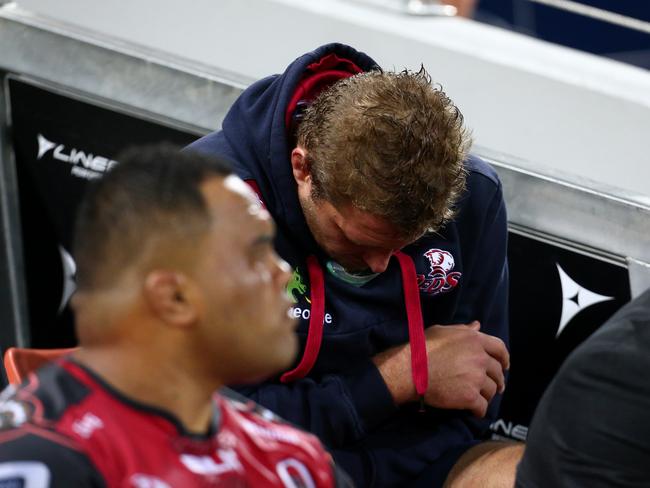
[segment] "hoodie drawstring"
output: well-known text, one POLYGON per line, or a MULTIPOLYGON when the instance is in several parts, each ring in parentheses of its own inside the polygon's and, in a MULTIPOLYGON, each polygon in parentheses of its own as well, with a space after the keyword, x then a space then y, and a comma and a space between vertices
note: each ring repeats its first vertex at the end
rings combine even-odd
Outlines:
MULTIPOLYGON (((428 367, 425 334, 415 267, 411 257, 400 251, 396 251, 393 255, 397 258, 401 271, 405 305, 409 332, 409 340, 411 352, 411 372, 416 391, 422 401, 428 385, 428 367)), ((325 307, 324 280, 323 271, 314 255, 307 257, 307 263, 310 285, 311 312, 307 339, 303 356, 298 364, 294 369, 283 374, 280 379, 283 383, 294 381, 306 376, 314 365, 318 355, 322 341, 325 307)))
POLYGON ((396 251, 394 255, 398 260, 401 270, 405 305, 407 316, 409 332, 409 339, 411 354, 411 363, 412 377, 417 393, 420 397, 421 409, 424 407, 423 401, 428 385, 428 366, 425 335, 420 299, 419 288, 417 282, 417 277, 414 264, 412 258, 400 251, 396 251))
POLYGON ((325 313, 324 278, 322 269, 319 265, 315 256, 312 255, 307 257, 307 264, 310 286, 311 311, 307 339, 304 352, 300 362, 294 369, 283 374, 280 379, 284 384, 304 377, 312 368, 317 358, 321 346, 325 313))

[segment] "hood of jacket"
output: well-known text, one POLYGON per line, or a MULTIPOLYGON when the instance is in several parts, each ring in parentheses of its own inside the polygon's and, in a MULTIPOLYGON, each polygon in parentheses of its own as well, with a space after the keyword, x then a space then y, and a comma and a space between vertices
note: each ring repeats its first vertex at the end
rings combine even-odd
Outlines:
POLYGON ((276 221, 290 237, 293 242, 298 241, 304 249, 317 254, 321 254, 305 221, 299 201, 290 161, 290 154, 295 145, 291 129, 297 106, 299 110, 325 88, 337 80, 364 71, 379 69, 375 61, 365 54, 343 44, 328 44, 301 56, 291 63, 283 74, 270 76, 255 83, 246 89, 230 109, 223 122, 222 135, 230 150, 230 157, 237 173, 245 179, 253 179, 263 194, 264 203, 276 221))

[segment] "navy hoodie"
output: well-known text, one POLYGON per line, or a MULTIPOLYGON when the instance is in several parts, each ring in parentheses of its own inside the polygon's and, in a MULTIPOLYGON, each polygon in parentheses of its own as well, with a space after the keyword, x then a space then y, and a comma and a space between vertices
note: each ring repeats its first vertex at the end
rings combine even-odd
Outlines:
POLYGON ((300 374, 240 389, 246 395, 290 421, 318 435, 332 451, 338 464, 348 471, 359 486, 410 486, 423 475, 428 483, 441 483, 458 456, 484 433, 496 414, 500 397, 494 399, 484 420, 462 411, 427 408, 423 413, 415 403, 397 407, 371 358, 392 346, 409 343, 409 326, 417 333, 417 321, 408 320, 407 307, 419 302, 423 326, 481 321, 483 332, 500 337, 507 343, 507 315, 506 214, 500 181, 494 171, 478 158, 470 156, 465 164, 468 171, 467 190, 459 200, 457 218, 435 234, 427 234, 401 251, 406 264, 393 257, 386 271, 361 287, 340 280, 325 268, 328 258, 313 239, 300 207, 289 157, 294 145, 290 128, 299 118, 300 108, 332 80, 378 67, 368 56, 342 44, 329 44, 302 56, 292 63, 283 74, 270 76, 255 83, 243 92, 224 119, 222 130, 204 137, 192 144, 190 150, 221 156, 233 161, 235 172, 254 187, 277 223, 276 249, 296 270, 289 289, 295 300, 294 315, 301 318, 298 333, 301 341, 300 374), (414 264, 415 273, 402 275, 409 262, 414 264), (307 355, 305 349, 311 320, 312 331, 307 355))

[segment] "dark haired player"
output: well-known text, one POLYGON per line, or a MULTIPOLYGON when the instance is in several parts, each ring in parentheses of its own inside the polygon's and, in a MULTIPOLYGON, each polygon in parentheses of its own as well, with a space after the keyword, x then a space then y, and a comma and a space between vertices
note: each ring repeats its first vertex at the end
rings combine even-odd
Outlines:
POLYGON ((212 392, 227 383, 257 380, 288 366, 295 355, 297 343, 285 293, 290 268, 273 251, 274 224, 249 188, 220 161, 167 147, 137 148, 117 159, 121 162, 105 178, 91 185, 78 217, 74 252, 78 267, 78 291, 73 300, 80 351, 30 375, 22 386, 4 391, 0 405, 0 486, 28 488, 57 487, 183 488, 196 487, 334 487, 343 483, 329 456, 314 436, 277 421, 267 412, 256 412, 252 402, 233 400, 212 392))

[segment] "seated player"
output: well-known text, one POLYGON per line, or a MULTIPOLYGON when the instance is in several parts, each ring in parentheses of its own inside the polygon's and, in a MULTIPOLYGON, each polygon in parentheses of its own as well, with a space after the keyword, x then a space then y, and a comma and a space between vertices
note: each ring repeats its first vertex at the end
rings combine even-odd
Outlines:
POLYGON ((254 187, 278 225, 277 252, 295 268, 290 288, 294 302, 293 315, 299 317, 300 359, 282 375, 239 390, 246 396, 317 435, 359 487, 439 486, 446 482, 455 488, 469 485, 512 487, 522 446, 501 443, 479 444, 497 415, 509 365, 507 297, 508 287, 506 209, 498 176, 488 164, 467 152, 471 141, 460 110, 425 71, 383 72, 371 57, 343 44, 327 44, 294 60, 283 74, 269 76, 249 86, 234 103, 223 121, 222 130, 195 141, 190 149, 232 159, 236 173, 254 187))
POLYGON ((80 351, 32 374, 22 386, 4 391, 0 403, 0 487, 120 487, 153 488, 226 486, 297 487, 328 487, 346 485, 345 476, 337 472, 330 457, 315 437, 278 421, 268 412, 258 411, 252 402, 241 402, 213 393, 224 384, 258 380, 289 366, 296 353, 297 341, 285 291, 291 269, 273 251, 274 224, 251 190, 220 161, 162 146, 130 150, 117 159, 121 162, 104 179, 92 183, 80 209, 76 230, 75 255, 78 267, 78 291, 73 300, 80 351))

